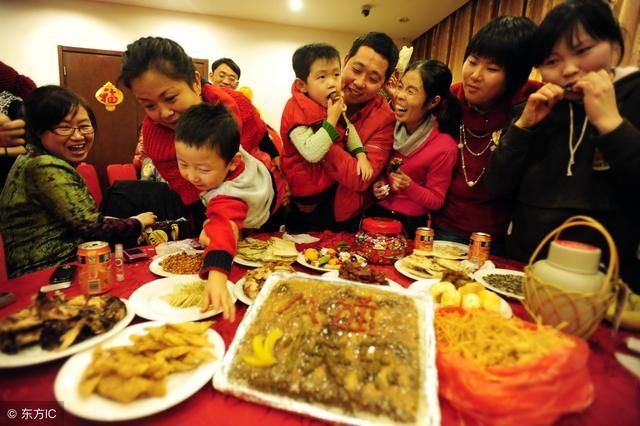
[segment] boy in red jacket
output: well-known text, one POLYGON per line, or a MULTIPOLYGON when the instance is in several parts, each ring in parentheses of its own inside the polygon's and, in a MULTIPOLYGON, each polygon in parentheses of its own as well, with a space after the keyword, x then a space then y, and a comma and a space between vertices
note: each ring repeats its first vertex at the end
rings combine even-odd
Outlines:
POLYGON ((357 160, 356 172, 366 182, 372 177, 373 169, 367 158, 363 145, 355 128, 349 121, 344 113, 346 109, 341 88, 341 69, 339 53, 333 46, 322 43, 315 43, 302 46, 295 51, 292 58, 292 63, 296 78, 292 87, 292 96, 284 108, 281 124, 281 135, 284 147, 282 162, 282 170, 289 184, 292 198, 286 221, 287 230, 295 232, 327 229, 333 223, 333 215, 331 211, 336 182, 324 171, 321 161, 334 143, 346 141, 346 148, 357 160))
POLYGON ((203 264, 200 274, 201 278, 207 280, 203 297, 202 310, 213 309, 223 309, 224 319, 235 321, 235 306, 227 289, 226 282, 237 249, 236 245, 243 228, 256 229, 263 227, 280 208, 284 194, 278 193, 273 176, 264 164, 248 153, 240 145, 240 133, 235 120, 222 104, 214 105, 203 103, 188 108, 179 119, 176 129, 175 149, 180 175, 200 191, 200 197, 206 206, 206 219, 200 239, 206 246, 203 264))

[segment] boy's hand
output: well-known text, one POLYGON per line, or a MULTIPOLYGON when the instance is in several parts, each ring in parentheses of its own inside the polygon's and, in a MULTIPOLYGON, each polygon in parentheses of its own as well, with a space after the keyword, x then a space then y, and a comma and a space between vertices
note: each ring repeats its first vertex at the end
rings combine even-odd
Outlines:
POLYGON ((207 282, 204 289, 203 299, 201 307, 201 312, 204 312, 210 309, 223 311, 223 318, 231 322, 235 322, 235 317, 236 309, 230 294, 227 288, 227 275, 218 271, 210 271, 207 282))
POLYGON ((341 114, 346 107, 343 96, 338 96, 334 98, 329 98, 327 102, 327 120, 332 126, 336 127, 341 114))
POLYGON ((363 181, 367 181, 372 178, 373 172, 373 168, 371 165, 364 152, 356 154, 357 162, 357 174, 361 177, 363 181))

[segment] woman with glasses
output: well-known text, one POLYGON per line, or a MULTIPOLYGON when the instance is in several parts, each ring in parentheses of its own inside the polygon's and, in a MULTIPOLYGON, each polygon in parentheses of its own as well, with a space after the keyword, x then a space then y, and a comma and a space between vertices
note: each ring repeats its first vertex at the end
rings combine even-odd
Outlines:
POLYGON ((74 167, 86 159, 93 145, 96 128, 95 116, 86 102, 71 91, 58 86, 43 86, 30 93, 24 101, 25 120, 27 124, 26 143, 27 153, 18 157, 8 176, 6 184, 0 196, 0 232, 4 239, 9 276, 14 277, 70 261, 75 258, 77 246, 84 241, 100 240, 112 242, 129 241, 138 237, 143 228, 155 223, 155 216, 149 211, 127 219, 104 218, 99 211, 83 179, 74 167))

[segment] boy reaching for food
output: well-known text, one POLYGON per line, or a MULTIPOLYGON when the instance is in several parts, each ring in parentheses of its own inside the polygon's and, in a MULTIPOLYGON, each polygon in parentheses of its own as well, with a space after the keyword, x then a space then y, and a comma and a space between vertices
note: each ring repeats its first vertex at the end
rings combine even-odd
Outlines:
POLYGON ((341 91, 341 69, 339 53, 333 46, 321 43, 313 43, 298 48, 291 59, 296 78, 292 88, 292 95, 284 109, 281 124, 281 135, 284 146, 282 169, 290 186, 292 203, 286 224, 288 230, 301 231, 320 229, 326 229, 326 222, 332 218, 332 212, 325 211, 324 206, 334 204, 328 202, 333 193, 334 182, 323 169, 321 162, 334 142, 346 143, 346 149, 357 158, 357 173, 365 182, 372 177, 373 169, 368 159, 357 131, 345 115, 346 107, 341 91))
POLYGON ((221 309, 226 320, 235 321, 235 307, 226 285, 242 228, 257 229, 265 225, 281 206, 283 195, 276 190, 275 182, 270 172, 264 164, 246 152, 240 145, 240 131, 233 117, 222 104, 214 105, 203 103, 191 107, 183 113, 176 126, 175 150, 180 174, 201 192, 200 197, 206 206, 206 219, 200 239, 206 246, 200 277, 206 281, 203 297, 202 310, 221 309))

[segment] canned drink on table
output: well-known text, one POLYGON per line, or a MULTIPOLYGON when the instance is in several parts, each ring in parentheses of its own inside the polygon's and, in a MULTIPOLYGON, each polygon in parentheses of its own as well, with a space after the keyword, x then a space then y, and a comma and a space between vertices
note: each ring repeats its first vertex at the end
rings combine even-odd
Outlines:
POLYGON ((101 241, 81 243, 78 247, 77 257, 78 263, 78 276, 80 288, 83 293, 90 295, 95 295, 105 293, 111 289, 111 251, 108 243, 101 241))
POLYGON ((415 241, 414 248, 417 250, 427 251, 429 252, 433 250, 433 244, 435 233, 432 228, 424 227, 417 227, 415 234, 415 241))
POLYGON ((482 266, 486 260, 488 260, 490 254, 491 236, 490 234, 479 232, 475 232, 471 234, 468 253, 468 260, 478 266, 482 266))

